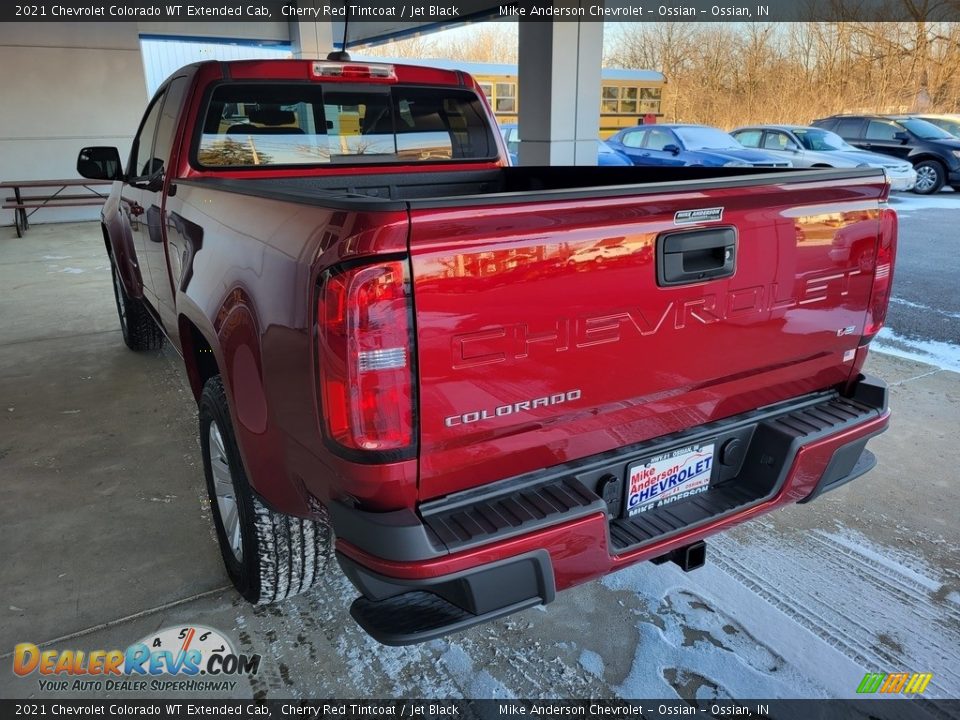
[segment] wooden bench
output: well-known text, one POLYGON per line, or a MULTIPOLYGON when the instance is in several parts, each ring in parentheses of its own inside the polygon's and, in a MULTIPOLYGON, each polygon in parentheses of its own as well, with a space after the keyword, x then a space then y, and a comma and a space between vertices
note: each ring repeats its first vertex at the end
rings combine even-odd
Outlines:
POLYGON ((106 180, 72 179, 9 181, 0 182, 0 188, 13 190, 13 195, 5 197, 2 209, 14 209, 14 224, 19 238, 29 229, 29 218, 40 209, 46 209, 66 207, 99 206, 105 202, 107 195, 98 191, 96 187, 112 185, 112 181, 106 180), (57 188, 54 192, 48 194, 24 195, 23 190, 36 188, 57 188), (68 188, 82 188, 87 192, 81 193, 67 193, 68 188))

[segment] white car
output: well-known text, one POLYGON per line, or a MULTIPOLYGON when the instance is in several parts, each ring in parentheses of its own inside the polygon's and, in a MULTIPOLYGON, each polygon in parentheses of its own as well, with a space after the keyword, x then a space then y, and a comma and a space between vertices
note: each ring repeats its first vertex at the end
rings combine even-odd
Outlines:
POLYGON ((851 145, 835 133, 816 127, 788 125, 759 125, 739 128, 730 132, 742 145, 791 158, 795 167, 828 167, 847 168, 864 166, 882 168, 890 181, 892 191, 908 191, 914 189, 917 175, 912 163, 885 155, 861 150, 851 145))

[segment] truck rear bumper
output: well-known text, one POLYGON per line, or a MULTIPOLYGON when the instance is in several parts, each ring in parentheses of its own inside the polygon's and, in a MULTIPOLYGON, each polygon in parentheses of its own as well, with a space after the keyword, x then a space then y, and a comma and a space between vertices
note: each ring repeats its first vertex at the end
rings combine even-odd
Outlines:
POLYGON ((888 424, 887 387, 877 378, 861 377, 849 398, 830 392, 799 398, 660 439, 451 496, 419 507, 419 512, 368 513, 334 502, 329 510, 337 540, 337 557, 346 574, 363 595, 350 609, 356 621, 376 639, 389 645, 419 642, 552 600, 555 592, 640 561, 665 557, 714 533, 784 505, 808 501, 867 472, 876 460, 864 449, 868 439, 884 431, 888 424), (627 518, 622 510, 628 468, 639 460, 679 447, 708 441, 715 445, 718 468, 707 492, 627 518))

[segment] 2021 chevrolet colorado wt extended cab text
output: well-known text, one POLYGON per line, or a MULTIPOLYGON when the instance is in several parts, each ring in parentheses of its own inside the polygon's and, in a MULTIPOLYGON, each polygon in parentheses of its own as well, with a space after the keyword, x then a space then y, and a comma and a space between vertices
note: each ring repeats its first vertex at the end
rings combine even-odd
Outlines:
POLYGON ((896 245, 896 215, 885 206, 888 187, 881 169, 774 171, 749 168, 512 167, 481 90, 465 73, 399 65, 294 60, 211 62, 184 67, 164 83, 146 110, 125 169, 115 148, 84 148, 77 162, 81 175, 116 180, 101 217, 124 339, 133 350, 156 349, 167 338, 181 353, 198 406, 204 470, 224 563, 238 591, 251 602, 275 602, 311 587, 332 550, 360 594, 350 610, 359 625, 384 644, 415 643, 554 599, 555 592, 643 560, 673 560, 688 570, 704 562, 706 536, 786 504, 807 501, 866 472, 875 462, 865 443, 888 426, 887 392, 882 382, 861 373, 868 345, 885 321, 896 245))

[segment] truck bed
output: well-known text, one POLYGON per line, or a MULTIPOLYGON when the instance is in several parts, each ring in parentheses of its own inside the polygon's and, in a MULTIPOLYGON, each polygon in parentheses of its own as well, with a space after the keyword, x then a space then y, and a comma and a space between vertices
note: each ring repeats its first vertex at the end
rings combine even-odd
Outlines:
POLYGON ((410 209, 434 209, 523 202, 536 193, 536 199, 563 201, 664 193, 692 192, 717 188, 752 187, 797 182, 826 182, 881 177, 882 169, 793 169, 788 171, 756 168, 564 167, 509 167, 490 170, 265 178, 247 178, 197 177, 179 182, 240 194, 356 211, 378 211, 410 209))

